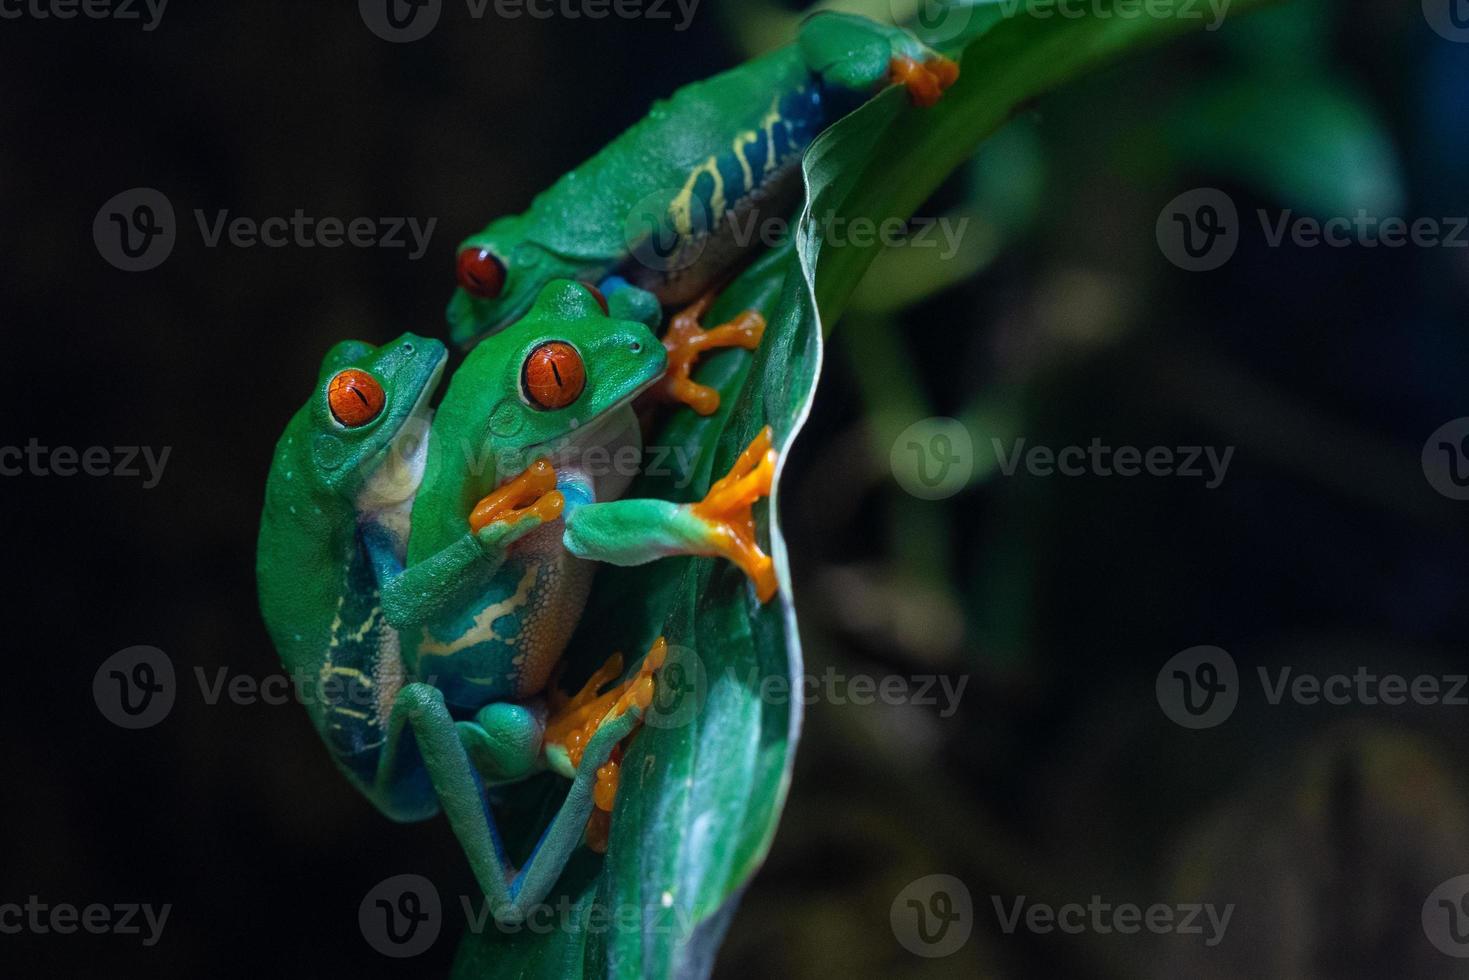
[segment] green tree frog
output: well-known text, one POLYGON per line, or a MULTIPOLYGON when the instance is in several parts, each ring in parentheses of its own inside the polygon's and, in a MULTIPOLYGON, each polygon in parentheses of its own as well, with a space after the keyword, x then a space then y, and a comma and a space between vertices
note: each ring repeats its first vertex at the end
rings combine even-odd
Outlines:
MULTIPOLYGON (((901 29, 848 13, 820 12, 803 21, 796 43, 706 80, 686 86, 652 107, 648 115, 537 197, 523 214, 501 217, 462 242, 457 257, 458 288, 447 309, 451 338, 464 347, 522 317, 545 283, 560 276, 600 286, 617 316, 648 321, 647 310, 699 302, 770 236, 760 233, 766 219, 787 216, 800 191, 800 155, 823 129, 889 83, 905 85, 915 103, 931 106, 957 77, 958 67, 901 29)), ((678 378, 682 344, 708 345, 694 323, 667 339, 678 378)), ((668 393, 702 412, 711 411, 711 391, 679 385, 668 393)))

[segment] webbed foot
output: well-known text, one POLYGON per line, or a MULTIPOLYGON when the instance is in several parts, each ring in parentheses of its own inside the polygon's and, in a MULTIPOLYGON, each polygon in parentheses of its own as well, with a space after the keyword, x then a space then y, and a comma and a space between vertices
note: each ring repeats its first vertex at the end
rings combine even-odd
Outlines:
MULTIPOLYGON (((605 691, 600 690, 620 674, 623 666, 622 654, 616 653, 593 674, 579 692, 568 698, 553 687, 550 697, 552 715, 546 722, 545 745, 564 752, 574 769, 580 766, 584 752, 595 734, 606 724, 619 718, 635 705, 640 716, 651 705, 654 694, 654 674, 664 663, 667 653, 667 641, 661 636, 652 645, 635 676, 605 691)), ((597 770, 593 797, 595 808, 587 826, 586 839, 588 846, 599 853, 605 852, 611 813, 618 789, 623 746, 636 730, 636 725, 597 770)))
POLYGON ((556 471, 547 459, 542 458, 535 461, 522 473, 497 488, 478 502, 469 516, 470 529, 477 534, 492 525, 513 526, 528 517, 536 518, 538 524, 556 520, 562 513, 564 498, 556 489, 556 471))
POLYGON ((889 77, 892 82, 906 87, 911 103, 922 108, 928 108, 938 103, 943 93, 959 78, 959 68, 956 62, 941 55, 935 54, 922 62, 908 56, 894 56, 889 63, 889 77))
POLYGON ((752 504, 770 493, 777 455, 772 446, 772 429, 767 425, 745 449, 727 474, 713 484, 703 500, 691 505, 690 510, 694 517, 704 522, 713 549, 740 567, 755 586, 757 595, 761 602, 769 601, 778 587, 772 560, 756 543, 752 504))
POLYGON ((689 378, 694 365, 704 353, 718 349, 737 347, 752 350, 759 346, 766 324, 764 317, 756 311, 746 310, 730 322, 705 330, 700 321, 714 301, 716 293, 711 291, 673 317, 662 341, 668 353, 667 370, 656 390, 668 400, 688 405, 698 414, 706 416, 716 411, 720 403, 720 394, 711 387, 694 382, 689 378))

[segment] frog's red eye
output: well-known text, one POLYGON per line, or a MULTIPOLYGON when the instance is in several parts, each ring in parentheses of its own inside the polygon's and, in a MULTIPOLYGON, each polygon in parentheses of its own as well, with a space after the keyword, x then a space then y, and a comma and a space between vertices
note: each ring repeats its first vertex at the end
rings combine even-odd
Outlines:
POLYGON ((531 352, 523 367, 523 385, 526 396, 533 405, 545 409, 556 409, 568 406, 578 398, 585 386, 585 368, 580 354, 568 343, 553 341, 541 345, 531 352))
POLYGON ((506 273, 504 264, 489 249, 470 247, 459 252, 457 260, 457 277, 459 285, 473 296, 483 299, 493 299, 498 297, 504 288, 506 273))
POLYGON ((367 372, 357 369, 348 369, 340 372, 330 380, 327 392, 328 404, 332 414, 341 424, 353 428, 362 426, 376 418, 385 405, 385 394, 379 382, 367 372))
POLYGON ((604 315, 610 315, 610 310, 608 302, 604 294, 594 285, 587 283, 583 283, 584 286, 598 303, 604 315))

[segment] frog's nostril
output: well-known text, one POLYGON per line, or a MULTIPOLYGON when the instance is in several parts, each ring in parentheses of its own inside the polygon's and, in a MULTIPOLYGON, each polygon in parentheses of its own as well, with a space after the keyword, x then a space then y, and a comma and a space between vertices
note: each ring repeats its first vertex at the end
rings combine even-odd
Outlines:
POLYGON ((402 347, 403 353, 406 355, 411 355, 414 351, 414 346, 410 343, 404 343, 402 347))
POLYGON ((631 352, 635 354, 640 353, 642 349, 642 344, 637 341, 633 341, 630 345, 631 352))

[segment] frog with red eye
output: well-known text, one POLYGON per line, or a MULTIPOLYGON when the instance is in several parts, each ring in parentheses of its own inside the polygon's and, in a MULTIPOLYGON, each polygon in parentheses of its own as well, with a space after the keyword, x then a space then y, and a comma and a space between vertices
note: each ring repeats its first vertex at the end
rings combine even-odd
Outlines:
POLYGON ((796 42, 734 69, 686 86, 652 108, 648 115, 534 199, 525 213, 500 217, 462 243, 456 259, 457 289, 447 310, 451 339, 465 348, 522 317, 544 284, 559 277, 600 285, 615 316, 657 325, 664 307, 684 310, 679 327, 663 337, 674 365, 664 394, 707 415, 718 406, 717 392, 686 382, 690 365, 705 351, 730 346, 755 347, 764 323, 747 313, 731 329, 704 331, 698 322, 717 290, 767 237, 767 219, 785 220, 800 195, 802 154, 825 128, 892 84, 904 87, 915 106, 931 107, 958 78, 958 67, 901 28, 852 14, 822 11, 802 21, 796 42))
MULTIPOLYGON (((668 354, 644 323, 607 316, 599 297, 582 283, 560 279, 544 287, 525 317, 475 347, 456 371, 433 418, 413 503, 406 553, 389 522, 374 519, 361 536, 382 606, 382 626, 396 636, 404 691, 383 723, 387 738, 379 763, 388 772, 423 773, 416 801, 442 806, 498 921, 511 922, 543 898, 588 830, 591 810, 607 813, 616 790, 614 747, 631 732, 650 700, 663 645, 647 636, 649 653, 625 681, 600 695, 593 689, 549 709, 549 680, 580 617, 597 563, 640 564, 676 554, 726 557, 747 573, 761 602, 777 589, 771 560, 757 545, 751 507, 769 492, 775 457, 763 432, 731 472, 696 504, 621 498, 642 465, 641 429, 632 402, 664 376, 668 354), (574 783, 527 865, 515 873, 504 864, 485 787, 522 780, 548 768, 574 783)), ((352 420, 371 412, 376 398, 366 380, 344 372, 330 381, 331 403, 352 420)), ((597 688, 621 674, 620 665, 599 672, 597 688)))

